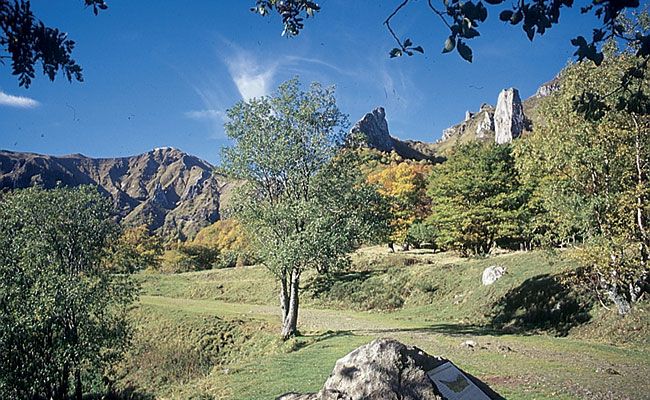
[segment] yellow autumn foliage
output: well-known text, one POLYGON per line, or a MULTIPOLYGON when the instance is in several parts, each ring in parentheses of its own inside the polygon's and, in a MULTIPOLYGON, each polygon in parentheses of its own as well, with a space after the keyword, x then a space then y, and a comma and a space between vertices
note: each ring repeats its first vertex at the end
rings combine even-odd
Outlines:
POLYGON ((234 218, 220 220, 200 230, 191 243, 215 249, 221 253, 230 252, 242 253, 248 251, 249 243, 246 237, 246 234, 240 223, 234 218))
POLYGON ((380 194, 389 198, 393 217, 391 224, 392 230, 391 241, 398 243, 404 243, 410 226, 417 221, 425 216, 429 206, 428 199, 426 195, 426 177, 431 169, 431 165, 404 161, 396 162, 386 165, 377 166, 367 177, 367 182, 376 185, 380 194))

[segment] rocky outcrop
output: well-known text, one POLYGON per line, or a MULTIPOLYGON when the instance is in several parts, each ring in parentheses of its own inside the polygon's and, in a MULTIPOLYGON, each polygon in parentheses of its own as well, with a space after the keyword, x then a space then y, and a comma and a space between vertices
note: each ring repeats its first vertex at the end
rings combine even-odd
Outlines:
POLYGON ((480 140, 487 139, 494 131, 494 111, 492 107, 486 104, 482 104, 480 113, 483 115, 478 117, 478 123, 476 129, 476 138, 480 140))
POLYGON ((204 161, 173 148, 160 148, 137 156, 117 158, 91 158, 78 154, 58 157, 38 154, 0 151, 0 189, 8 190, 36 185, 51 189, 57 185, 74 186, 85 184, 96 185, 102 193, 112 198, 118 219, 130 225, 147 224, 151 229, 168 237, 184 239, 193 236, 199 229, 216 221, 220 217, 221 196, 233 186, 222 177, 213 173, 213 167, 204 161))
POLYGON ((436 156, 434 147, 430 144, 425 142, 408 140, 404 141, 390 135, 385 111, 383 107, 379 107, 367 114, 351 128, 351 133, 361 133, 365 135, 366 143, 368 147, 376 149, 383 152, 395 152, 399 155, 404 158, 416 160, 434 160, 436 156))
POLYGON ((494 109, 490 104, 483 103, 478 112, 465 111, 465 121, 443 130, 441 139, 437 143, 445 142, 454 139, 459 139, 462 137, 463 141, 478 140, 488 140, 493 137, 494 129, 494 109))
POLYGON ((388 128, 385 111, 383 107, 378 107, 371 112, 366 114, 353 126, 352 131, 354 133, 363 133, 366 137, 367 144, 371 147, 381 151, 388 152, 394 149, 394 140, 390 135, 388 128))
POLYGON ((498 144, 510 143, 514 139, 520 136, 525 127, 525 120, 522 103, 519 94, 518 90, 514 88, 502 90, 499 95, 494 115, 495 141, 498 144))
POLYGON ((388 400, 392 399, 411 400, 443 400, 447 398, 443 393, 449 393, 450 390, 462 398, 473 399, 503 399, 483 383, 470 375, 459 370, 447 360, 429 355, 415 347, 411 347, 390 339, 376 339, 370 343, 360 347, 339 360, 319 393, 305 394, 290 393, 281 396, 276 400, 388 400), (431 372, 444 366, 453 367, 452 378, 437 380, 431 377, 431 372))
POLYGON ((534 96, 535 97, 545 97, 551 94, 559 89, 560 87, 559 77, 556 77, 550 81, 543 84, 538 88, 534 96))

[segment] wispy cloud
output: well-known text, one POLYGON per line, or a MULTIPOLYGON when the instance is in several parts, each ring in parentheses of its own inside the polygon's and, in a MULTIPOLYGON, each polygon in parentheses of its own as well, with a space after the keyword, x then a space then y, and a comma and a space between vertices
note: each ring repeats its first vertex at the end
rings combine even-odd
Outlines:
POLYGON ((234 52, 234 56, 226 59, 225 61, 233 81, 243 99, 247 101, 254 98, 258 98, 270 94, 272 89, 273 81, 277 68, 277 64, 263 65, 250 54, 241 50, 234 52))
POLYGON ((195 120, 215 120, 225 122, 227 118, 225 111, 214 109, 206 109, 204 110, 194 110, 185 112, 184 115, 188 118, 195 120))
POLYGON ((0 90, 0 106, 4 106, 20 108, 35 108, 41 104, 37 101, 27 97, 10 95, 0 90))

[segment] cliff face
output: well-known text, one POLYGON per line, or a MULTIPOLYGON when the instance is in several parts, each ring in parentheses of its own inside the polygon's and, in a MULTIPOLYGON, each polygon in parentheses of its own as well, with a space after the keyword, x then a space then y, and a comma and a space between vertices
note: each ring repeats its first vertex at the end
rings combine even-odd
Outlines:
POLYGON ((520 136, 524 129, 525 125, 525 118, 523 110, 522 102, 520 98, 518 90, 514 88, 502 90, 499 95, 494 116, 495 142, 498 144, 510 143, 514 139, 520 136))
POLYGON ((4 190, 38 185, 48 189, 57 185, 74 186, 85 184, 97 185, 102 193, 112 198, 119 220, 130 225, 147 224, 151 229, 168 237, 184 239, 193 236, 201 228, 219 219, 220 201, 221 196, 228 193, 232 185, 222 177, 213 173, 213 167, 204 161, 172 148, 162 148, 132 157, 94 159, 78 154, 58 157, 28 153, 0 151, 0 189, 4 190))
POLYGON ((385 111, 383 107, 379 107, 366 115, 354 125, 351 131, 354 133, 363 133, 366 138, 366 142, 369 147, 385 152, 389 152, 394 151, 402 157, 407 159, 422 160, 426 159, 433 160, 436 158, 435 145, 419 141, 407 140, 401 140, 390 135, 385 111))

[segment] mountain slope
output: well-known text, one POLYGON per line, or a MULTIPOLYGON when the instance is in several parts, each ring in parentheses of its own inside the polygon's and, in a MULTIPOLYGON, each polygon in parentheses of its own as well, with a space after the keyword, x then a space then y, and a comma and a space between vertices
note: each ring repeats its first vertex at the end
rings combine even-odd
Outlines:
POLYGON ((100 191, 113 199, 119 219, 129 225, 147 224, 151 229, 169 238, 185 239, 192 236, 201 228, 220 218, 220 198, 233 186, 222 177, 213 173, 213 167, 207 162, 173 148, 160 148, 136 156, 117 158, 91 158, 76 154, 58 157, 31 153, 0 151, 0 189, 7 190, 38 185, 48 189, 57 185, 74 186, 85 184, 97 185, 100 191))

